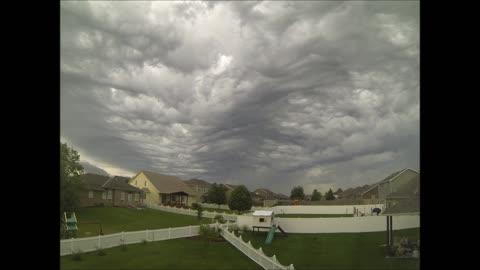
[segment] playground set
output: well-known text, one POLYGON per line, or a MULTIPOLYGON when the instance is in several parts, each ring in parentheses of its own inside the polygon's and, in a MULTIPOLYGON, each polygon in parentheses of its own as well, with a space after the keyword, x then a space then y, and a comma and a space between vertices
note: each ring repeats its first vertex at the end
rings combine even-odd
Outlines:
POLYGON ((274 218, 273 211, 263 211, 257 210, 252 214, 253 222, 252 231, 255 232, 255 230, 260 231, 260 229, 269 229, 269 231, 267 237, 265 241, 265 244, 270 244, 273 240, 276 230, 278 229, 285 237, 288 236, 286 232, 279 226, 277 226, 274 222, 274 218))
POLYGON ((77 232, 79 231, 77 224, 95 224, 99 225, 99 234, 103 236, 103 232, 102 228, 101 223, 97 221, 79 222, 78 221, 75 212, 64 212, 64 214, 62 220, 62 237, 65 238, 74 238, 77 236, 77 232))

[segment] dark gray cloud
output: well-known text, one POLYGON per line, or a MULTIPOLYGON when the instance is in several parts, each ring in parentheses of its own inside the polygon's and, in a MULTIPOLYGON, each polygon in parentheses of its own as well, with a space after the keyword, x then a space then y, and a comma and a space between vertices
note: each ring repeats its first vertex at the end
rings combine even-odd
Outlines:
POLYGON ((220 182, 241 183, 250 188, 265 187, 287 194, 294 185, 303 185, 309 193, 313 188, 348 187, 372 183, 404 167, 419 168, 419 3, 411 1, 285 2, 94 2, 61 2, 61 137, 78 149, 83 159, 114 174, 132 174, 142 169, 177 175, 183 179, 194 177, 220 182))

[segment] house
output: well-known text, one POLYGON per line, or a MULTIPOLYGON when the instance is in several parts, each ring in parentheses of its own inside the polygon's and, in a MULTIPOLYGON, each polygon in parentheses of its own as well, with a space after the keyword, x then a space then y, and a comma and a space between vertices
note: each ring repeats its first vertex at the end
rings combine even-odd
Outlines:
POLYGON ((204 180, 193 178, 195 179, 186 180, 184 181, 191 189, 195 191, 195 197, 197 198, 197 202, 205 202, 207 197, 208 197, 208 192, 212 184, 204 180))
POLYGON ((257 210, 253 212, 252 217, 253 221, 252 222, 252 226, 264 227, 268 227, 272 226, 274 217, 273 212, 274 211, 257 210))
POLYGON ((196 192, 180 179, 178 177, 161 174, 142 170, 129 181, 129 184, 141 189, 145 192, 145 198, 144 202, 147 204, 174 204, 178 205, 189 206, 197 201, 196 192))
POLYGON ((228 205, 228 202, 230 198, 231 194, 235 188, 236 188, 240 185, 224 184, 222 183, 221 185, 225 187, 226 191, 226 200, 228 205))
POLYGON ((89 173, 85 173, 81 178, 82 182, 84 182, 86 189, 80 193, 80 206, 94 206, 98 205, 115 206, 126 206, 133 205, 138 206, 143 204, 143 193, 140 189, 130 186, 126 181, 130 178, 115 176, 112 177, 108 176, 100 175, 89 173))
POLYGON ((385 202, 386 198, 388 195, 401 190, 405 190, 405 188, 416 184, 414 183, 419 182, 419 172, 409 168, 407 168, 400 171, 394 173, 390 175, 386 178, 361 193, 361 198, 369 200, 367 199, 373 200, 378 199, 381 201, 385 202))

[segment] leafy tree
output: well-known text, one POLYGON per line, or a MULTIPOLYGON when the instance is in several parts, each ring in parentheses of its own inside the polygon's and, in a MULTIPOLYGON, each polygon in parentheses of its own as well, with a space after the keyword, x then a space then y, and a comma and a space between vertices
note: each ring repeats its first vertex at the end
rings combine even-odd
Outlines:
POLYGON ((338 188, 336 192, 333 194, 339 194, 343 192, 344 191, 340 188, 338 188))
POLYGON ((321 193, 316 190, 318 189, 314 189, 312 194, 311 201, 319 201, 321 197, 321 193))
POLYGON ((197 217, 200 221, 201 220, 203 213, 204 210, 201 204, 196 203, 192 203, 192 209, 197 210, 197 217))
POLYGON ((250 210, 252 206, 252 199, 250 193, 246 187, 242 185, 240 185, 232 191, 228 204, 230 209, 232 210, 236 210, 241 211, 250 210))
POLYGON ((83 167, 79 164, 80 157, 77 151, 70 147, 68 147, 66 143, 60 143, 60 216, 66 211, 71 211, 79 206, 80 198, 80 192, 85 188, 80 178, 83 173, 83 167))
POLYGON ((299 186, 292 188, 290 198, 293 199, 301 199, 303 200, 305 196, 304 192, 303 187, 299 186))
POLYGON ((209 203, 212 203, 220 205, 226 203, 226 192, 225 188, 221 185, 214 183, 210 188, 208 191, 208 199, 209 203))
POLYGON ((326 198, 326 200, 333 200, 335 199, 332 189, 330 188, 328 192, 327 192, 325 196, 326 198))

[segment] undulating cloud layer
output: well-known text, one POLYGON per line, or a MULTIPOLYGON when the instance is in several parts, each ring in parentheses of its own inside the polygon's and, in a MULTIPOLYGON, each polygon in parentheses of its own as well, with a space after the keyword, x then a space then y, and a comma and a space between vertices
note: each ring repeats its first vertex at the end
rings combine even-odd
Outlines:
POLYGON ((79 151, 82 158, 112 174, 133 175, 141 169, 179 176, 183 179, 199 178, 211 181, 246 185, 250 189, 261 187, 288 194, 293 185, 302 185, 309 194, 316 187, 323 192, 331 188, 343 188, 373 183, 406 166, 419 170, 419 3, 410 1, 288 2, 178 2, 68 1, 61 4, 61 138, 79 151))

